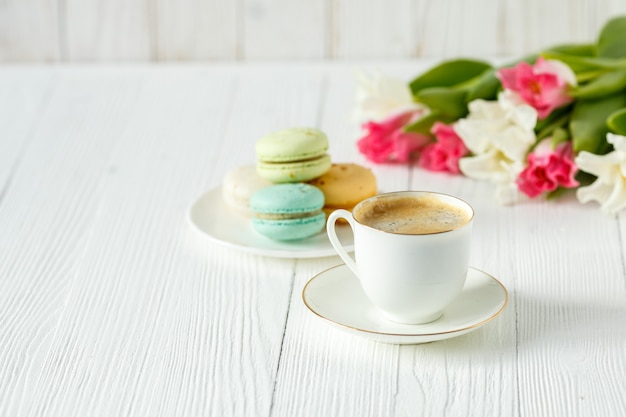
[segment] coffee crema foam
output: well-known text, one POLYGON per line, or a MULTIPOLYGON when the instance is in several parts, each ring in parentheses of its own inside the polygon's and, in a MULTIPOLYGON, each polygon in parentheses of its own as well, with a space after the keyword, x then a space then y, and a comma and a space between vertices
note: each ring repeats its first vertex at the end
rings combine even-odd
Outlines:
POLYGON ((443 201, 433 196, 420 196, 416 197, 396 197, 376 199, 363 203, 354 214, 355 219, 365 225, 386 232, 400 234, 428 234, 439 233, 453 230, 462 226, 471 220, 471 216, 466 210, 443 201))

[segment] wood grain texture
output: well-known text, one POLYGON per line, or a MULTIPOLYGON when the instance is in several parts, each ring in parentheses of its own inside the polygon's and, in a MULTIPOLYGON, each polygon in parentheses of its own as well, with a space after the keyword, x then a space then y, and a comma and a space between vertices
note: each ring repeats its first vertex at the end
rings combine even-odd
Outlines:
POLYGON ((256 0, 245 3, 242 26, 243 34, 243 55, 247 59, 303 59, 319 59, 325 57, 328 43, 328 18, 327 1, 317 1, 295 2, 287 0, 256 0))
POLYGON ((37 62, 128 61, 181 61, 341 59, 403 59, 421 57, 447 58, 460 56, 501 57, 522 56, 562 42, 594 42, 600 28, 610 17, 626 14, 626 3, 620 0, 558 0, 547 2, 540 0, 478 0, 470 2, 459 0, 402 0, 391 3, 380 0, 306 0, 295 3, 285 0, 192 1, 188 0, 117 0, 102 2, 91 0, 5 0, 0 8, 0 62, 31 61, 37 62))
POLYGON ((368 164, 355 148, 360 129, 350 121, 356 68, 407 78, 431 62, 360 64, 235 65, 92 68, 79 67, 0 69, 0 112, 3 116, 0 147, 0 416, 17 416, 347 416, 621 416, 626 408, 626 332, 623 325, 626 308, 624 217, 603 215, 595 204, 580 205, 571 194, 554 202, 531 201, 508 207, 496 205, 491 184, 406 166, 368 164), (380 190, 427 189, 459 195, 476 208, 472 265, 497 277, 510 290, 509 306, 497 320, 466 336, 423 345, 400 346, 377 343, 333 329, 309 312, 301 301, 301 290, 311 277, 340 262, 339 257, 293 260, 248 255, 212 243, 188 225, 185 212, 197 196, 218 185, 228 169, 255 161, 254 144, 261 135, 275 129, 299 125, 317 126, 328 132, 332 159, 366 164, 377 174, 380 190))
POLYGON ((46 63, 59 61, 61 57, 61 49, 63 41, 60 37, 59 31, 60 21, 63 17, 57 8, 57 3, 45 0, 33 0, 15 1, 11 0, 0 3, 0 62, 41 62, 46 63))
POLYGON ((103 2, 96 0, 66 0, 57 4, 63 17, 59 29, 61 40, 62 61, 71 62, 96 61, 149 61, 156 58, 155 47, 156 40, 154 12, 152 8, 152 3, 147 0, 135 0, 131 1, 115 0, 103 2))
POLYGON ((413 10, 413 2, 409 0, 395 1, 393 5, 383 0, 359 1, 341 0, 343 1, 333 1, 332 19, 331 38, 329 55, 333 57, 348 58, 392 58, 413 56, 414 40, 412 30, 412 25, 417 17, 413 10))
POLYGON ((155 21, 155 42, 156 60, 163 61, 177 61, 230 60, 241 58, 242 49, 241 40, 241 24, 242 18, 241 1, 200 1, 184 0, 178 1, 160 0, 156 2, 154 17, 155 21))
POLYGON ((11 138, 0 141, 0 200, 7 190, 19 162, 36 130, 36 122, 47 105, 53 83, 51 73, 47 71, 39 71, 34 69, 16 68, 8 69, 0 69, 0 108, 5 109, 0 128, 7 134, 12 134, 11 138), (31 82, 27 84, 21 82, 24 76, 23 72, 28 72, 31 82))

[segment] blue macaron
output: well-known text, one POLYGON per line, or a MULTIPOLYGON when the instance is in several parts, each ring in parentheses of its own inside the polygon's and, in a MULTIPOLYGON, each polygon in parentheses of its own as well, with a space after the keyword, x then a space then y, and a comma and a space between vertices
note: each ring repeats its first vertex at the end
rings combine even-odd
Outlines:
POLYGON ((326 218, 322 209, 324 205, 324 194, 314 186, 302 183, 286 183, 269 186, 255 192, 250 199, 250 207, 253 213, 252 224, 254 228, 258 233, 275 240, 293 240, 302 239, 317 234, 324 228, 326 218))

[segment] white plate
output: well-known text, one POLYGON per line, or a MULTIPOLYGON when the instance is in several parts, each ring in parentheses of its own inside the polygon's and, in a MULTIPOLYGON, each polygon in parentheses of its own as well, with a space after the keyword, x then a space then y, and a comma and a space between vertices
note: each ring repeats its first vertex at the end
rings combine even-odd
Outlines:
POLYGON ((420 325, 406 325, 390 321, 382 317, 364 294, 356 276, 344 265, 339 265, 324 271, 311 279, 305 286, 302 293, 303 301, 310 311, 327 322, 342 330, 381 342, 396 344, 415 344, 431 342, 459 336, 477 329, 498 316, 508 304, 508 294, 506 288, 495 278, 477 269, 470 268, 463 291, 452 305, 445 309, 442 317, 434 322, 420 325))
MULTIPOLYGON (((242 251, 270 257, 295 258, 312 258, 337 255, 327 237, 325 230, 309 238, 293 241, 275 241, 259 234, 253 229, 250 218, 227 206, 222 197, 222 188, 218 187, 209 191, 198 198, 189 209, 188 216, 193 226, 212 240, 223 245, 242 251)), ((348 251, 353 251, 353 236, 349 226, 339 226, 337 228, 338 235, 348 251)))

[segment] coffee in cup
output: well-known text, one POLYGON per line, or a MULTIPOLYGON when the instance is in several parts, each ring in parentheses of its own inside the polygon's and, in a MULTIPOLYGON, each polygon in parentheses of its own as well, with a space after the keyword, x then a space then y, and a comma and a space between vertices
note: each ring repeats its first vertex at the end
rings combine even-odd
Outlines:
POLYGON ((417 235, 446 232, 463 226, 471 220, 471 215, 463 208, 446 202, 432 195, 408 196, 400 195, 382 199, 372 199, 364 202, 358 209, 353 211, 354 218, 360 223, 373 228, 390 233, 407 234, 413 234, 417 235))
POLYGON ((456 298, 463 288, 469 265, 472 222, 474 212, 470 205, 455 197, 438 193, 419 191, 407 191, 378 195, 362 201, 352 211, 338 210, 332 212, 327 221, 327 233, 332 245, 346 264, 358 278, 365 293, 375 307, 388 319, 406 324, 422 324, 438 319, 445 308, 456 298), (354 260, 343 248, 336 235, 335 224, 338 219, 345 219, 350 225, 354 234, 354 260))

